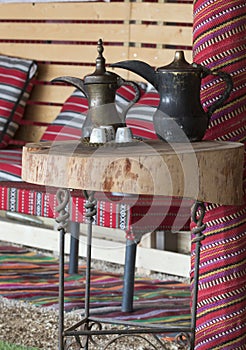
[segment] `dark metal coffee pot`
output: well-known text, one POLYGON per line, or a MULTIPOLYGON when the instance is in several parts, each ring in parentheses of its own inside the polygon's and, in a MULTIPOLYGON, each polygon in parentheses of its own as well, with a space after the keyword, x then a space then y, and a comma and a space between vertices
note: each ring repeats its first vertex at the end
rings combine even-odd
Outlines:
POLYGON ((213 112, 222 105, 229 96, 233 86, 232 80, 230 75, 222 71, 212 71, 207 68, 195 63, 189 64, 185 59, 183 51, 176 51, 174 59, 172 63, 154 70, 151 66, 144 62, 136 60, 123 61, 112 64, 111 67, 117 67, 126 69, 138 74, 152 84, 157 90, 160 96, 160 100, 158 108, 153 117, 154 128, 159 138, 168 142, 175 142, 198 141, 202 139, 208 126, 210 118, 213 112), (224 93, 220 96, 216 102, 211 105, 207 112, 203 110, 200 99, 201 80, 209 74, 218 76, 227 83, 224 93))
POLYGON ((85 76, 84 79, 73 77, 65 76, 54 79, 52 82, 65 82, 74 86, 84 93, 88 100, 89 107, 86 119, 82 127, 82 137, 85 138, 89 137, 93 128, 101 126, 113 126, 115 130, 120 126, 125 126, 125 115, 127 111, 140 97, 140 90, 137 84, 133 82, 125 80, 118 75, 112 72, 106 71, 105 64, 105 59, 103 56, 104 49, 100 38, 97 47, 98 55, 96 62, 96 70, 90 75, 85 76), (115 98, 117 89, 124 84, 131 85, 136 92, 135 97, 129 104, 126 109, 121 112, 122 113, 117 112, 115 105, 115 98))

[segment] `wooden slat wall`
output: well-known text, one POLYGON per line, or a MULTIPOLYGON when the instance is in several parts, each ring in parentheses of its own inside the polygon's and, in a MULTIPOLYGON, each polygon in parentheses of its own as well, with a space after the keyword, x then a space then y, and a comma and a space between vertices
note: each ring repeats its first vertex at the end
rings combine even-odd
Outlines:
MULTIPOLYGON (((67 75, 82 77, 93 72, 97 54, 96 45, 98 39, 102 38, 104 42, 104 55, 108 64, 117 61, 129 59, 139 59, 157 67, 168 63, 172 60, 176 46, 185 50, 187 59, 191 60, 192 31, 192 4, 156 2, 130 2, 126 1, 116 2, 36 3, 0 3, 0 53, 10 55, 36 59, 39 65, 39 76, 31 98, 33 102, 27 107, 25 119, 46 122, 50 122, 56 117, 62 104, 73 90, 71 87, 61 86, 50 84, 50 80, 58 76, 67 75)), ((19 130, 17 137, 30 141, 37 141, 45 129, 35 126, 26 127, 19 130)), ((140 80, 140 76, 134 76, 123 69, 117 71, 121 76, 140 80)))
MULTIPOLYGON (((168 64, 173 60, 174 52, 177 48, 184 50, 187 60, 192 61, 192 32, 193 10, 193 5, 187 2, 186 4, 177 2, 167 3, 160 0, 160 2, 154 3, 149 2, 144 3, 140 1, 132 3, 130 33, 130 40, 133 44, 129 49, 129 59, 138 59, 146 62, 153 66, 158 67, 168 64)), ((131 74, 130 79, 137 79, 136 75, 131 74)))
POLYGON ((129 19, 129 3, 127 2, 108 3, 102 2, 85 2, 81 3, 79 2, 57 3, 59 2, 51 3, 21 3, 17 5, 9 3, 6 7, 4 3, 0 5, 2 19, 21 20, 24 18, 27 20, 41 20, 39 19, 48 20, 93 20, 91 19, 104 21, 106 20, 111 21, 112 19, 116 20, 129 19))

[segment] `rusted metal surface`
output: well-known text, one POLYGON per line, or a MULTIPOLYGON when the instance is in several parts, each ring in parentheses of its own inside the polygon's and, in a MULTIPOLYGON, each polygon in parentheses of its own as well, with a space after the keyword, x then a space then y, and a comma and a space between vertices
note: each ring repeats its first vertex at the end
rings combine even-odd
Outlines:
POLYGON ((228 99, 233 88, 232 77, 227 73, 223 71, 213 71, 196 63, 190 64, 185 60, 184 52, 179 50, 175 52, 173 61, 168 65, 155 69, 145 62, 137 60, 130 60, 118 62, 111 65, 113 67, 123 68, 132 71, 148 81, 156 88, 160 96, 160 102, 158 107, 153 116, 153 122, 155 131, 159 138, 168 142, 172 142, 201 141, 208 127, 210 118, 213 112, 220 107, 228 99), (201 80, 208 75, 217 76, 223 80, 225 84, 225 90, 219 98, 209 107, 208 112, 205 112, 201 104, 200 99, 201 80))

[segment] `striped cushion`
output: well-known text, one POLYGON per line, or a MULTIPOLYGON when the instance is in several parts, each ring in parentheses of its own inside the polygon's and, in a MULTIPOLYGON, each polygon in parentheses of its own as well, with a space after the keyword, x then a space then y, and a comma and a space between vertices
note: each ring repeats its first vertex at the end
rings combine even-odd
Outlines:
POLYGON ((0 55, 0 148, 6 147, 14 136, 17 130, 24 113, 25 106, 33 86, 33 78, 37 70, 37 64, 30 60, 28 60, 0 55))
MULTIPOLYGON (((117 90, 115 98, 116 108, 118 112, 124 116, 125 116, 127 109, 131 106, 131 102, 133 101, 136 94, 132 86, 128 85, 123 85, 117 90)), ((139 85, 141 96, 144 94, 146 89, 146 85, 142 83, 137 84, 139 85)))
POLYGON ((159 93, 153 88, 144 94, 143 94, 139 101, 128 111, 126 118, 126 123, 132 130, 134 136, 141 137, 145 139, 158 139, 154 129, 153 122, 153 116, 159 104, 159 93))
MULTIPOLYGON (((63 106, 58 116, 53 122, 47 129, 42 137, 42 141, 52 141, 73 140, 77 140, 81 138, 81 130, 87 114, 88 107, 88 103, 87 99, 84 94, 80 91, 76 89, 69 98, 65 101, 63 106)), ((122 113, 132 100, 135 95, 134 89, 128 85, 123 85, 117 90, 115 99, 116 103, 116 107, 120 114, 122 113)))
POLYGON ((21 176, 22 155, 22 151, 21 147, 16 149, 1 149, 0 152, 0 181, 22 181, 21 176))
MULTIPOLYGON (((113 196, 109 193, 96 192, 95 197, 97 200, 97 213, 95 219, 95 224, 104 227, 122 229, 120 230, 130 231, 136 235, 141 235, 147 232, 154 231, 157 227, 161 230, 169 230, 172 226, 175 230, 183 227, 187 230, 189 226, 190 207, 185 204, 180 210, 180 205, 181 201, 178 199, 172 199, 172 211, 170 211, 170 198, 159 196, 154 197, 150 196, 113 196), (178 220, 173 213, 174 210, 179 213, 178 220)), ((0 182, 0 209, 15 212, 40 216, 45 217, 54 218, 58 215, 55 209, 57 205, 56 194, 57 189, 44 186, 35 185, 22 182, 0 182)), ((71 220, 76 222, 85 223, 85 199, 82 191, 75 190, 71 192, 71 198, 69 202, 68 208, 71 220)))
POLYGON ((84 94, 80 91, 76 89, 68 99, 64 103, 62 108, 60 112, 54 121, 47 128, 42 137, 41 141, 51 141, 78 140, 81 138, 81 134, 82 126, 85 120, 88 107, 88 103, 87 99, 84 94))

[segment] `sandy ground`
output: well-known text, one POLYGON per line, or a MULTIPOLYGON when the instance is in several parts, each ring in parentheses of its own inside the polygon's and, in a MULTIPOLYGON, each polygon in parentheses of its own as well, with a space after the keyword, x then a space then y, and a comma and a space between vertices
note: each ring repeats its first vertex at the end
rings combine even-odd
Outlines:
MULTIPOLYGON (((6 299, 0 296, 0 340, 20 345, 28 346, 46 350, 58 350, 58 311, 50 308, 43 308, 37 307, 25 302, 6 299)), ((106 347, 104 346, 113 338, 105 335, 104 338, 96 338, 96 340, 105 345, 96 346, 95 344, 89 343, 89 349, 98 350, 118 350, 141 350, 164 349, 173 350, 188 349, 188 347, 171 343, 168 341, 161 346, 151 335, 147 335, 145 340, 139 336, 124 337, 110 345, 106 347), (149 342, 155 343, 153 347, 149 342)), ((119 273, 123 273, 123 267, 115 264, 93 261, 92 268, 104 271, 110 271, 119 273)), ((81 320, 81 314, 78 310, 74 312, 66 313, 64 319, 64 323, 65 329, 70 326, 81 320)), ((152 278, 165 279, 174 279, 174 277, 161 274, 154 273, 152 278)), ((70 345, 71 341, 65 350, 78 350, 83 348, 77 345, 76 346, 70 345)), ((107 325, 102 328, 114 328, 120 326, 107 325)), ((175 277, 176 279, 184 281, 184 279, 175 277)))
MULTIPOLYGON (((48 350, 58 350, 58 312, 55 310, 44 308, 39 308, 23 302, 9 300, 5 298, 0 297, 0 340, 12 343, 48 350)), ((139 337, 125 337, 107 347, 110 350, 116 349, 125 350, 136 350, 167 349, 171 350, 186 349, 186 347, 173 344, 166 342, 164 346, 161 346, 151 335, 146 335, 147 341, 139 337), (149 341, 154 343, 154 346, 150 345, 149 341)), ((65 328, 68 327, 81 320, 81 316, 77 313, 69 313, 65 315, 65 328)), ((99 346, 89 343, 89 349, 101 350, 106 348, 99 346)), ((100 338, 100 343, 105 345, 111 339, 108 335, 103 338, 100 338)), ((78 346, 74 346, 71 345, 66 349, 73 350, 83 349, 78 346)), ((105 327, 113 328, 113 326, 107 326, 105 327)))

